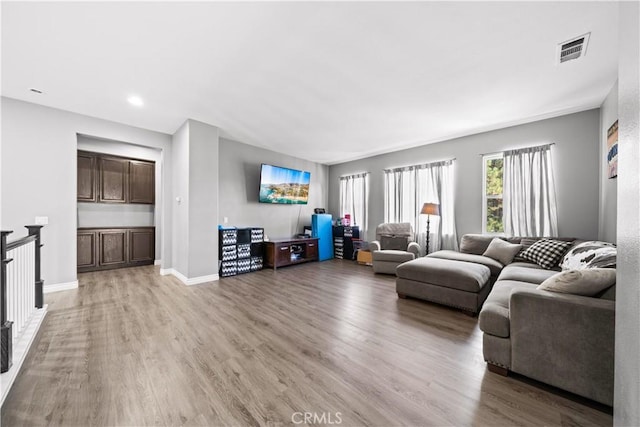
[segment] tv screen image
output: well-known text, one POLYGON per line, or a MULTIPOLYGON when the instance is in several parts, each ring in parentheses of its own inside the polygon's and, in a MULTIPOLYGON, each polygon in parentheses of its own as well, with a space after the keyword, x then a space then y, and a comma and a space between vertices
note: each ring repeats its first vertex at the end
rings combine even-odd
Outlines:
POLYGON ((307 204, 310 184, 310 172, 262 164, 261 171, 261 177, 259 198, 259 202, 263 203, 282 204, 307 204))

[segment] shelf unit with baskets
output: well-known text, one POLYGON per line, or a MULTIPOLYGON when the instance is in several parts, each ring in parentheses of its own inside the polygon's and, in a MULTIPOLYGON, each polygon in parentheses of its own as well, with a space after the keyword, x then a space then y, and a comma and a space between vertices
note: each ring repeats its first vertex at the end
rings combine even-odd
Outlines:
POLYGON ((219 229, 219 273, 220 277, 227 277, 260 270, 263 268, 264 248, 264 228, 251 227, 249 228, 225 228, 219 229))
POLYGON ((359 226, 334 226, 333 229, 334 251, 334 258, 341 259, 354 260, 354 240, 359 240, 359 226))

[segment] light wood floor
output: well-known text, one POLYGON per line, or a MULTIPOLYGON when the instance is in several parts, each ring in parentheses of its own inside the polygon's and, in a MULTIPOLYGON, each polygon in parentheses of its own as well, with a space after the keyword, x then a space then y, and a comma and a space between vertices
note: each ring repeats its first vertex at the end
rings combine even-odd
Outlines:
POLYGON ((327 423, 341 420, 343 426, 448 425, 611 425, 611 415, 520 377, 501 377, 488 372, 483 361, 477 319, 447 308, 414 300, 398 300, 393 277, 373 275, 371 269, 348 261, 333 260, 247 274, 189 288, 170 277, 159 277, 157 267, 145 267, 81 274, 80 289, 45 295, 50 310, 38 340, 2 409, 2 426, 45 425, 289 425, 303 418, 295 412, 314 412, 327 423))

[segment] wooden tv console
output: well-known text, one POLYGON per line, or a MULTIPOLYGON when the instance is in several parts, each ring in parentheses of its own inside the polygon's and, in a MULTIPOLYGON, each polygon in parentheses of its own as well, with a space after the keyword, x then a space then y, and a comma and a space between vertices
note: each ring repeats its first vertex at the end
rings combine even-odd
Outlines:
POLYGON ((280 267, 318 260, 318 238, 290 238, 288 239, 278 239, 264 242, 265 248, 265 266, 269 267, 273 267, 274 270, 280 267))

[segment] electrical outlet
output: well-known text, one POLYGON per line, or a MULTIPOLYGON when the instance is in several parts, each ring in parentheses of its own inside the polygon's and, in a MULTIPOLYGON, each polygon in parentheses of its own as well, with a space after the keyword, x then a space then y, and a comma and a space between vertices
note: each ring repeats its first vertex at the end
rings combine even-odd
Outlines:
POLYGON ((48 217, 46 216, 36 216, 35 219, 35 224, 38 225, 47 225, 48 223, 48 217))
POLYGON ((228 217, 224 217, 223 219, 223 223, 226 224, 228 223, 228 217))

